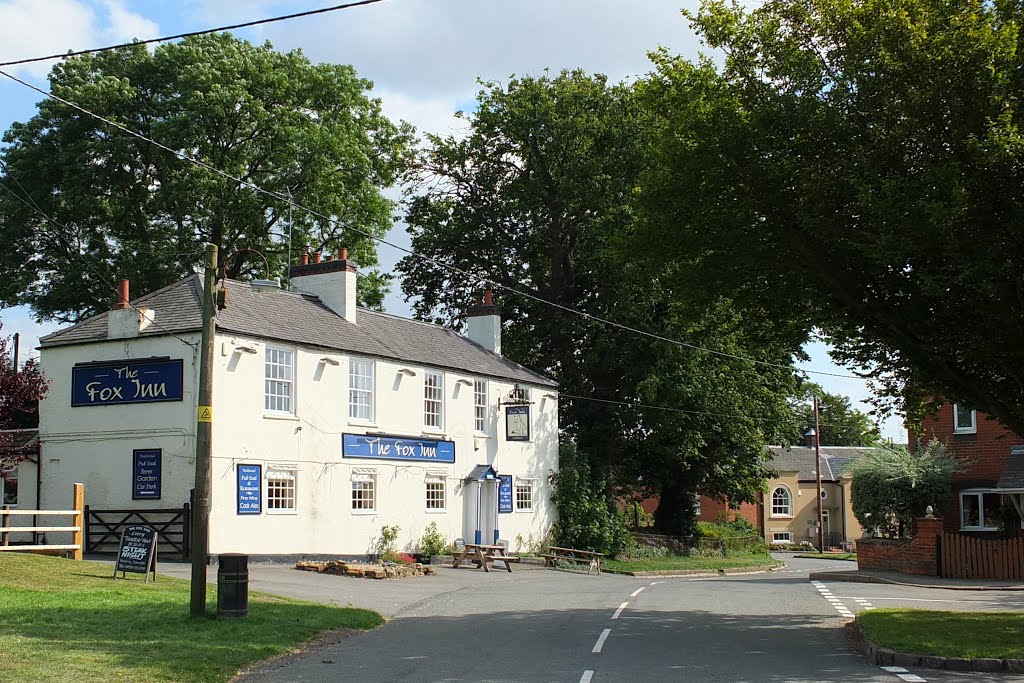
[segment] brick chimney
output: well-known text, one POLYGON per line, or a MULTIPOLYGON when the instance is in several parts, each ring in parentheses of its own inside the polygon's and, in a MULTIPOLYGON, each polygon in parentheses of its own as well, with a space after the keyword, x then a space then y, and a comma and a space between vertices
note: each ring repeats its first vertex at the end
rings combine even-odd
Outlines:
POLYGON ((128 279, 120 279, 118 283, 118 292, 116 301, 108 315, 108 339, 123 339, 137 337, 155 321, 156 311, 142 307, 134 307, 130 304, 129 283, 128 279))
POLYGON ((489 287, 484 294, 483 300, 478 299, 477 303, 467 311, 467 337, 472 341, 482 346, 486 349, 501 356, 501 310, 493 301, 492 291, 489 287))
POLYGON ((343 248, 339 253, 337 259, 322 261, 319 253, 314 253, 311 260, 307 255, 303 255, 301 263, 290 267, 290 288, 296 292, 316 296, 330 309, 349 322, 356 324, 356 299, 357 265, 349 259, 347 249, 343 248))

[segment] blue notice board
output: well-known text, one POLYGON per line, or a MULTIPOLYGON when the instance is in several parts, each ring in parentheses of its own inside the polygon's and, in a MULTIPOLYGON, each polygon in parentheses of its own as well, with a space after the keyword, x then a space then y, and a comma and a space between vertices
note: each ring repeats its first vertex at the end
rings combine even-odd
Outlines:
POLYGON ((373 435, 342 434, 342 457, 347 458, 354 458, 455 463, 455 443, 450 441, 431 439, 404 438, 373 435))
POLYGON ((161 497, 162 449, 134 449, 133 454, 133 500, 148 499, 157 499, 161 497))
POLYGON ((499 475, 498 502, 498 513, 513 513, 513 500, 512 479, 512 475, 499 475))
POLYGON ((72 368, 72 407, 176 401, 183 401, 183 360, 162 358, 157 360, 127 360, 84 364, 72 368))
POLYGON ((250 465, 240 464, 236 466, 237 472, 237 514, 260 514, 262 510, 262 488, 261 465, 250 465))

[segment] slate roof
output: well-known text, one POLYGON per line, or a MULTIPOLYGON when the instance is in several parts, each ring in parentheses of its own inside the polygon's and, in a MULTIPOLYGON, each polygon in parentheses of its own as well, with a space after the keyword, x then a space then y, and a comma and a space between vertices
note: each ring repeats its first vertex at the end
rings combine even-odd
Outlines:
POLYGON ((1011 489, 1024 490, 1024 446, 1011 447, 1011 453, 1008 461, 997 484, 997 489, 1011 489))
MULTIPOLYGON (((769 446, 768 448, 772 455, 770 466, 780 472, 796 472, 800 481, 816 480, 814 448, 801 446, 769 446)), ((822 446, 820 450, 821 456, 820 470, 823 481, 837 481, 853 461, 875 449, 868 447, 848 447, 822 446)))
MULTIPOLYGON (((357 313, 357 324, 346 321, 322 303, 318 297, 286 291, 256 292, 245 282, 227 280, 228 306, 217 314, 217 331, 364 355, 421 365, 457 370, 472 374, 555 387, 556 382, 479 346, 454 330, 397 316, 361 309, 357 313)), ((195 275, 131 302, 137 306, 156 310, 156 325, 151 326, 140 336, 152 336, 201 330, 201 280, 195 275)), ((40 339, 42 347, 103 341, 107 334, 107 312, 40 339)))

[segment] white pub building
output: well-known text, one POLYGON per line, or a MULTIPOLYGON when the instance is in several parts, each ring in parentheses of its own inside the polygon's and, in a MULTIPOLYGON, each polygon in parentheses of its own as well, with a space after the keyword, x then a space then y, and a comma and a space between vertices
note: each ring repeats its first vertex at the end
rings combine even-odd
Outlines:
MULTIPOLYGON (((433 521, 449 540, 482 541, 540 539, 556 519, 548 477, 558 466, 557 388, 553 381, 501 357, 501 314, 489 297, 470 310, 467 337, 447 328, 356 308, 356 266, 342 255, 292 267, 290 291, 282 291, 275 282, 226 282, 216 321, 212 416, 213 467, 210 528, 210 553, 245 553, 261 559, 313 556, 361 557, 371 553, 382 526, 399 526, 399 549, 415 551, 425 528, 433 521)), ((189 501, 194 482, 202 281, 196 275, 128 303, 127 283, 114 309, 41 339, 41 364, 52 384, 40 408, 40 506, 64 508, 74 482, 84 482, 90 510, 137 510, 178 508, 189 501)))

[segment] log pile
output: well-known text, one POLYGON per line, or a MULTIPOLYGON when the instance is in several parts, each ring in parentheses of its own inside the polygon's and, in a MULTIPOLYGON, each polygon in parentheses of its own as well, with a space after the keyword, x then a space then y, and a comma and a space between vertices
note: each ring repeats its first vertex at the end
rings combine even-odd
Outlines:
POLYGON ((302 571, 309 571, 327 574, 340 575, 374 579, 384 579, 403 578, 413 576, 431 575, 436 573, 436 568, 418 563, 407 565, 390 563, 376 564, 331 560, 333 561, 299 561, 295 568, 302 571))

